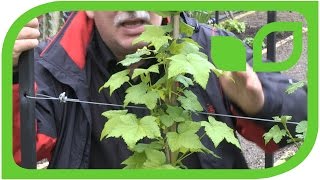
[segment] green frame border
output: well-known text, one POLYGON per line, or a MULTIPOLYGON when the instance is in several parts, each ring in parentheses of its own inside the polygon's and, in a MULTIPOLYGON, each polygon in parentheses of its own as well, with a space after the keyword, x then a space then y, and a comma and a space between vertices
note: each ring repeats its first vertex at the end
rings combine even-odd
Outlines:
POLYGON ((167 2, 161 1, 150 2, 134 1, 105 2, 99 1, 59 1, 38 6, 28 11, 22 15, 13 23, 4 40, 2 58, 2 93, 3 91, 2 101, 2 178, 9 179, 30 179, 75 178, 79 179, 100 178, 112 178, 117 179, 124 178, 155 179, 166 178, 192 179, 207 178, 264 178, 274 176, 283 173, 292 169, 304 160, 311 150, 316 140, 318 123, 318 103, 318 10, 318 2, 314 1, 298 2, 292 1, 274 2, 248 2, 230 1, 226 2, 212 1, 202 1, 198 2, 186 1, 167 2), (295 11, 304 16, 308 23, 308 108, 308 132, 305 143, 301 147, 294 157, 282 165, 267 169, 255 170, 250 169, 246 170, 224 170, 220 169, 202 170, 116 170, 112 169, 96 170, 89 169, 83 170, 32 170, 24 169, 16 165, 12 156, 12 50, 15 38, 22 27, 32 18, 48 12, 66 10, 70 11, 75 10, 137 10, 142 8, 150 11, 157 10, 199 10, 234 10, 251 11, 249 10, 262 11, 272 10, 281 11, 295 11))

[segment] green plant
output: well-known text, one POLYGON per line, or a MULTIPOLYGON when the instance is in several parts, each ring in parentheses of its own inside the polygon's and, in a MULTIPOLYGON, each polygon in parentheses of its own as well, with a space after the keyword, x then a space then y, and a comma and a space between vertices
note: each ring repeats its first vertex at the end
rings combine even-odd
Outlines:
POLYGON ((285 129, 279 129, 281 128, 277 125, 274 125, 268 132, 263 135, 266 144, 272 139, 273 139, 275 143, 279 143, 283 138, 283 137, 287 137, 290 138, 286 141, 289 143, 293 142, 297 147, 299 146, 298 142, 303 142, 307 131, 307 121, 302 121, 297 124, 296 127, 295 131, 296 133, 295 137, 291 134, 287 126, 287 122, 292 119, 292 116, 277 116, 272 118, 277 122, 281 123, 284 128, 285 129))
POLYGON ((188 11, 190 12, 186 12, 188 13, 190 17, 192 17, 196 19, 201 23, 207 23, 209 19, 210 20, 214 14, 214 11, 188 11))
POLYGON ((286 89, 286 93, 289 94, 294 93, 297 89, 301 88, 307 84, 307 82, 305 81, 299 81, 295 83, 293 83, 286 89))
MULTIPOLYGON (((279 143, 284 137, 287 137, 287 143, 294 143, 294 145, 298 148, 304 141, 307 131, 307 121, 303 120, 298 123, 295 128, 295 136, 292 135, 287 126, 288 121, 292 120, 292 116, 276 116, 278 117, 273 117, 274 120, 282 125, 283 129, 278 126, 279 125, 274 125, 268 132, 263 135, 266 145, 272 138, 275 143, 279 143)), ((293 83, 286 89, 286 93, 289 94, 293 93, 300 88, 302 88, 305 84, 306 86, 306 81, 298 81, 300 82, 293 83)), ((292 157, 295 153, 296 152, 289 152, 291 153, 286 153, 280 160, 275 163, 275 165, 278 165, 283 163, 292 157)))
POLYGON ((101 134, 101 139, 113 137, 122 138, 129 148, 134 154, 123 162, 126 168, 186 168, 181 161, 194 152, 208 153, 218 158, 218 156, 208 149, 201 143, 201 139, 206 135, 211 139, 215 147, 219 145, 221 141, 225 140, 240 148, 240 144, 234 134, 234 130, 230 128, 225 124, 216 120, 212 117, 208 117, 207 121, 194 122, 191 117, 192 113, 203 111, 201 104, 198 102, 197 97, 189 88, 196 83, 205 89, 209 77, 209 73, 214 72, 219 76, 223 73, 215 68, 213 64, 208 61, 208 57, 199 51, 201 47, 194 41, 190 38, 193 32, 193 28, 180 20, 179 12, 160 12, 162 16, 172 16, 172 25, 160 26, 155 26, 149 25, 145 27, 145 32, 132 43, 146 42, 150 45, 137 50, 134 54, 127 55, 120 63, 129 68, 112 75, 108 81, 101 87, 99 91, 105 88, 109 88, 111 94, 125 83, 131 84, 126 91, 124 103, 124 107, 131 103, 137 105, 144 105, 148 108, 150 115, 139 118, 134 114, 130 113, 126 110, 112 110, 104 112, 102 115, 108 119, 101 134), (132 64, 137 64, 152 60, 156 60, 154 64, 147 68, 133 68, 132 64), (151 78, 152 74, 157 74, 161 77, 154 82, 151 78), (141 139, 148 139, 150 143, 141 143, 141 139), (204 129, 204 134, 198 135, 200 128, 204 129), (187 38, 179 38, 181 33, 187 38))
POLYGON ((234 19, 229 19, 227 20, 222 22, 218 24, 213 25, 217 28, 224 29, 224 30, 239 34, 245 32, 245 23, 243 22, 239 22, 238 20, 234 19))
MULTIPOLYGON (((247 37, 243 39, 244 44, 245 43, 252 48, 253 48, 253 44, 254 38, 252 37, 247 37)), ((262 46, 263 49, 264 47, 265 49, 266 45, 263 41, 262 46)))

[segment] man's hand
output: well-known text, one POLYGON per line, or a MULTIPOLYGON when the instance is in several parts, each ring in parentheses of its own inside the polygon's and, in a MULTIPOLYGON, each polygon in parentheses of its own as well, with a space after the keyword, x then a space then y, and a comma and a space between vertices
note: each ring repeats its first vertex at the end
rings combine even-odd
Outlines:
POLYGON ((39 23, 37 18, 35 18, 28 23, 27 23, 25 27, 23 27, 19 34, 15 42, 13 50, 13 67, 15 67, 17 66, 19 57, 21 53, 27 50, 34 48, 38 45, 39 42, 37 38, 40 36, 39 27, 39 23))
POLYGON ((264 95, 261 83, 256 74, 247 63, 246 72, 231 72, 225 76, 221 76, 219 79, 223 90, 227 97, 233 102, 240 107, 242 111, 249 115, 254 115, 259 112, 262 108, 264 104, 264 95), (234 81, 234 82, 229 78, 231 77, 234 81))

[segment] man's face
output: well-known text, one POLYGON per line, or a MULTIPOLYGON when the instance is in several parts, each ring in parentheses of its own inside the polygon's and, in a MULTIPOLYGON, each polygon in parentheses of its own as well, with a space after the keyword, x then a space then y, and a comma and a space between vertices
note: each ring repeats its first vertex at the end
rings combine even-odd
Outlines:
POLYGON ((144 11, 87 11, 88 18, 93 18, 96 26, 103 40, 106 44, 112 51, 119 60, 121 60, 128 54, 135 52, 137 48, 141 48, 142 44, 140 44, 133 46, 132 41, 140 35, 144 30, 144 25, 149 24, 157 25, 161 25, 162 17, 150 12, 144 11))

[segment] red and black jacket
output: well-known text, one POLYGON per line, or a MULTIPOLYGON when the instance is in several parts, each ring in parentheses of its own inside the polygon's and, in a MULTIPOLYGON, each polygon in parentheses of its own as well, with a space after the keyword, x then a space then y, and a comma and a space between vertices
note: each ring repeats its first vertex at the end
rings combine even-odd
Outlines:
MULTIPOLYGON (((44 94, 54 97, 58 97, 60 93, 66 92, 67 96, 73 98, 85 101, 89 100, 88 94, 89 90, 85 71, 87 48, 94 28, 94 24, 92 20, 88 18, 84 12, 79 12, 71 14, 65 25, 59 33, 53 39, 48 41, 45 46, 40 46, 35 53, 35 77, 37 88, 37 93, 44 94)), ((37 100, 36 105, 37 133, 37 157, 39 160, 45 158, 50 159, 50 168, 88 168, 90 151, 92 123, 89 104, 79 103, 61 103, 57 101, 49 101, 37 100)), ((271 118, 278 115, 292 115, 294 121, 299 121, 307 118, 306 91, 302 89, 291 95, 286 95, 285 90, 289 84, 289 79, 278 73, 259 73, 258 76, 262 84, 265 96, 265 103, 263 109, 254 117, 265 118, 271 118)), ((200 162, 202 168, 247 168, 246 163, 241 151, 229 143, 225 142, 221 143, 217 148, 214 148, 212 142, 206 136, 201 140, 205 146, 221 157, 220 159, 199 153, 198 155, 200 162)), ((213 112, 223 114, 235 114, 237 111, 224 95, 219 84, 218 78, 213 74, 211 74, 207 85, 207 89, 203 90, 197 86, 190 88, 198 97, 199 101, 207 112, 213 112)), ((279 148, 275 143, 271 142, 265 145, 262 135, 264 134, 266 129, 270 128, 274 124, 268 123, 255 122, 250 120, 229 118, 230 117, 216 117, 221 121, 225 122, 228 126, 236 130, 243 136, 249 140, 253 141, 267 152, 271 152, 279 148)), ((186 22, 195 27, 195 32, 192 38, 200 44, 203 48, 203 52, 210 57, 210 36, 214 35, 225 36, 232 35, 224 31, 212 29, 211 27, 197 24, 194 20, 184 17, 186 22)), ((15 162, 20 163, 21 159, 20 154, 19 107, 18 84, 13 84, 13 106, 14 111, 13 128, 13 151, 15 162)), ((251 64, 252 56, 252 52, 248 47, 247 54, 247 60, 251 64)), ((195 121, 208 118, 200 115, 193 117, 195 121)))

